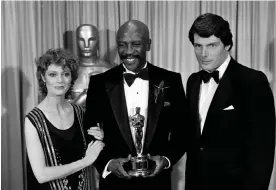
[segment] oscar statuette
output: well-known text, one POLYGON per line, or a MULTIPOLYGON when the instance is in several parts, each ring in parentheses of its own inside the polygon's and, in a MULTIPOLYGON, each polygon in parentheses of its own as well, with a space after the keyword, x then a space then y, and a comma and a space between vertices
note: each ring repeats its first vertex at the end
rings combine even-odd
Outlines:
POLYGON ((130 119, 130 126, 134 128, 135 134, 135 138, 134 142, 136 150, 137 156, 131 158, 131 164, 132 168, 129 172, 129 175, 135 177, 145 177, 149 175, 148 166, 148 158, 147 156, 142 154, 143 131, 143 130, 145 118, 144 116, 140 114, 140 107, 136 107, 135 111, 136 111, 135 115, 131 116, 130 119))

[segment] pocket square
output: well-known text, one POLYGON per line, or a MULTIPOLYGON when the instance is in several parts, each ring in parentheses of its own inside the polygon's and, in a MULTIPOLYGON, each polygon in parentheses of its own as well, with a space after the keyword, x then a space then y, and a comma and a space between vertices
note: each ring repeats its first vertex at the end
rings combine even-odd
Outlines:
POLYGON ((170 106, 170 102, 165 101, 164 103, 164 107, 169 107, 170 106))
POLYGON ((232 106, 233 105, 229 106, 223 109, 224 110, 233 110, 235 108, 232 106))

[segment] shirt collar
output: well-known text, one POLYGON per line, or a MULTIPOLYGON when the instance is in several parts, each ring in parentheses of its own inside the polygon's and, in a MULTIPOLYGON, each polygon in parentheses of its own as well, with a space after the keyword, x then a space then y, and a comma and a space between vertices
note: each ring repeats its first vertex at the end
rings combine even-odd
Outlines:
MULTIPOLYGON (((125 72, 123 73, 127 73, 136 74, 136 73, 126 68, 124 64, 122 64, 125 69, 125 72)), ((146 68, 148 63, 146 62, 143 68, 142 69, 146 68)))
POLYGON ((219 72, 219 79, 221 79, 221 78, 226 70, 226 69, 228 66, 231 58, 229 54, 228 55, 226 59, 223 63, 224 64, 220 65, 220 67, 215 70, 218 70, 219 72))

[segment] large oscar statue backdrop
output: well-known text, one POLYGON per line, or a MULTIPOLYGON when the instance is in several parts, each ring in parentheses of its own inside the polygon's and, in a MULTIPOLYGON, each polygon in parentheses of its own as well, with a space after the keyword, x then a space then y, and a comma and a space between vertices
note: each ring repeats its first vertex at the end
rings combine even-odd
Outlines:
MULTIPOLYGON (((87 90, 89 83, 90 76, 98 74, 104 72, 113 67, 112 65, 107 63, 99 58, 98 54, 99 46, 99 33, 97 29, 94 25, 86 24, 82 24, 77 28, 76 33, 77 44, 78 50, 78 54, 80 61, 80 65, 78 73, 79 74, 78 78, 75 82, 72 92, 72 102, 82 106, 84 109, 85 107, 86 100, 87 94, 87 90)), ((93 184, 94 188, 93 190, 97 190, 98 188, 99 174, 94 167, 91 172, 93 172, 94 180, 93 184)))
POLYGON ((99 34, 97 29, 94 25, 86 24, 82 24, 77 28, 76 33, 77 45, 78 49, 78 53, 80 61, 79 73, 78 79, 77 79, 73 88, 73 93, 72 102, 80 105, 85 108, 85 102, 87 94, 87 90, 89 83, 90 76, 104 72, 113 67, 112 65, 107 63, 99 58, 98 53, 99 45, 99 34))

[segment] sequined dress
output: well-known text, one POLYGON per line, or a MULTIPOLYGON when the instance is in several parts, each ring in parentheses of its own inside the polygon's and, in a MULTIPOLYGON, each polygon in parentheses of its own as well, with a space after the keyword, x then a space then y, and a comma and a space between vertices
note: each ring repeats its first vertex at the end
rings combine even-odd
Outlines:
MULTIPOLYGON (((40 140, 41 141, 45 157, 46 164, 50 166, 54 166, 68 164, 78 160, 84 157, 87 145, 85 138, 85 134, 82 128, 83 110, 80 106, 72 104, 74 111, 74 123, 70 128, 65 130, 61 130, 57 128, 48 120, 40 109, 36 107, 30 112, 27 116, 36 128, 38 132, 40 140)), ((90 180, 92 179, 91 174, 91 168, 89 167, 82 170, 63 178, 42 184, 38 184, 36 180, 32 180, 31 184, 28 184, 28 190, 35 189, 34 187, 39 188, 39 190, 91 190, 91 185, 90 180)), ((30 183, 30 180, 27 181, 30 183)))

